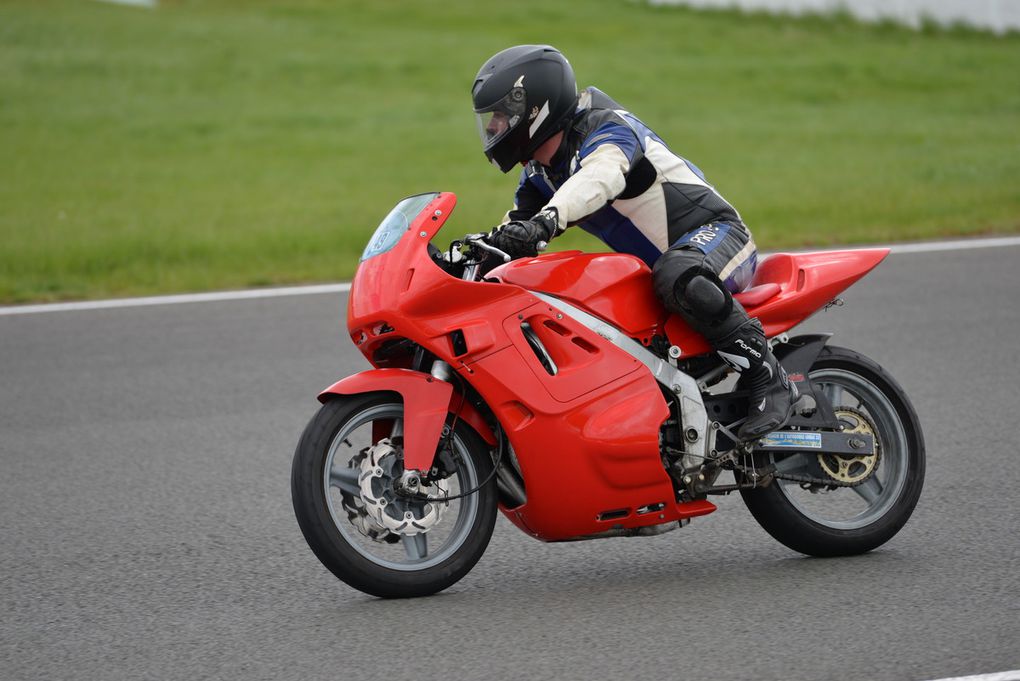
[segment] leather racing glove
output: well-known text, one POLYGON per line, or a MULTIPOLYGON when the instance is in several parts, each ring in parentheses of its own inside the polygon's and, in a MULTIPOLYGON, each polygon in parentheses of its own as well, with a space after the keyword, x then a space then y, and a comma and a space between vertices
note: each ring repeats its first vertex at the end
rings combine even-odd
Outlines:
POLYGON ((550 208, 540 212, 530 219, 508 222, 493 229, 490 233, 487 240, 493 246, 509 254, 512 258, 533 257, 537 255, 539 242, 547 242, 559 232, 557 212, 555 208, 550 208))

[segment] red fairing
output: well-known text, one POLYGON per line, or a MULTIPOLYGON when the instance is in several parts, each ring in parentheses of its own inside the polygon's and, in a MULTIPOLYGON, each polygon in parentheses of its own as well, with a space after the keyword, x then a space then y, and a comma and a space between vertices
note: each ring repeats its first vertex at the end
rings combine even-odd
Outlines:
MULTIPOLYGON (((616 375, 590 371, 586 392, 561 402, 550 388, 554 377, 534 371, 532 356, 512 347, 487 357, 472 365, 473 384, 486 387, 483 393, 510 439, 523 474, 528 499, 524 505, 503 511, 517 526, 545 541, 570 539, 620 528, 635 528, 710 513, 716 507, 708 502, 677 503, 671 482, 661 463, 658 438, 659 428, 669 414, 655 381, 647 369, 616 364, 616 375)), ((571 331, 594 343, 593 334, 581 325, 570 324, 571 331)))
MULTIPOLYGON (((394 248, 363 261, 355 277, 348 305, 348 327, 355 344, 372 364, 400 366, 399 350, 408 339, 449 364, 489 407, 509 439, 525 483, 526 503, 503 511, 512 522, 540 539, 552 541, 588 536, 610 530, 656 525, 711 512, 716 507, 705 500, 678 504, 673 483, 663 467, 659 442, 660 429, 670 414, 659 386, 649 370, 635 357, 531 293, 541 291, 566 300, 611 323, 643 343, 662 331, 688 355, 707 351, 707 344, 678 320, 669 317, 653 295, 650 269, 632 255, 557 253, 511 263, 492 271, 499 281, 469 282, 448 275, 431 260, 426 247, 455 206, 455 196, 443 193, 420 213, 394 248), (537 338, 548 354, 548 360, 530 345, 526 334, 537 338)), ((752 313, 760 316, 770 336, 789 329, 874 267, 887 254, 886 250, 772 256, 761 263, 754 284, 771 286, 742 294, 752 313)), ((449 384, 418 372, 386 368, 343 381, 329 391, 394 390, 404 396, 407 416, 405 427, 406 465, 423 470, 432 459, 446 415, 464 402, 449 384)), ((480 414, 465 406, 460 415, 492 444, 494 440, 480 414)))
MULTIPOLYGON (((544 304, 522 286, 506 283, 464 281, 450 276, 432 262, 425 247, 449 215, 456 201, 452 194, 442 194, 416 218, 395 248, 362 262, 354 279, 348 310, 348 327, 353 341, 371 362, 393 341, 409 338, 450 364, 480 394, 502 424, 524 472, 528 501, 521 507, 503 512, 543 540, 571 539, 616 528, 653 525, 711 512, 715 507, 707 502, 676 503, 674 488, 659 459, 658 434, 668 411, 655 380, 639 361, 579 323, 544 304), (526 341, 522 328, 525 323, 540 337, 560 370, 550 376, 526 341)), ((450 397, 427 397, 433 384, 419 377, 391 390, 422 390, 421 401, 430 401, 428 426, 405 424, 408 465, 417 467, 434 453, 443 412, 450 409, 450 397)), ((361 382, 357 390, 381 390, 382 381, 361 382)))
POLYGON ((347 323, 352 339, 369 361, 375 362, 376 353, 391 339, 408 338, 426 347, 455 367, 510 345, 510 339, 500 336, 494 320, 502 320, 534 302, 534 297, 518 287, 464 281, 450 276, 432 262, 426 250, 429 241, 441 227, 455 206, 456 197, 449 193, 442 193, 412 222, 407 233, 393 249, 361 263, 355 275, 348 302, 347 323), (462 331, 468 352, 455 355, 450 333, 456 330, 462 331))
POLYGON ((605 320, 610 320, 631 337, 647 342, 652 334, 665 320, 667 313, 654 294, 649 267, 637 257, 625 254, 586 254, 579 251, 566 251, 510 262, 495 269, 489 275, 527 289, 548 293, 569 301, 605 320))

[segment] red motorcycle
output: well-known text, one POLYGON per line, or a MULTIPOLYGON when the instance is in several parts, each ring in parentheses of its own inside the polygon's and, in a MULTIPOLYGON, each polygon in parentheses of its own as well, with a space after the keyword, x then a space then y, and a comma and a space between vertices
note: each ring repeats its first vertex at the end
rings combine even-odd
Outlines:
POLYGON ((924 439, 914 410, 898 383, 876 363, 851 350, 827 345, 830 334, 787 336, 787 331, 823 307, 886 258, 888 248, 771 255, 759 263, 751 289, 735 296, 764 326, 774 351, 803 395, 787 426, 756 441, 742 444, 733 433, 746 416, 748 394, 730 367, 711 352, 705 340, 662 307, 653 293, 650 269, 638 258, 623 254, 560 252, 493 265, 510 259, 477 234, 455 241, 442 253, 430 243, 457 203, 453 193, 429 193, 403 199, 379 226, 365 251, 350 291, 347 319, 352 341, 375 368, 342 379, 318 395, 322 406, 307 426, 296 449, 292 473, 293 504, 303 535, 320 561, 347 585, 380 597, 423 596, 452 586, 476 564, 491 538, 497 509, 526 534, 549 542, 665 533, 717 509, 708 498, 737 491, 766 532, 790 548, 816 557, 865 553, 892 538, 907 521, 921 493, 925 466, 924 439))

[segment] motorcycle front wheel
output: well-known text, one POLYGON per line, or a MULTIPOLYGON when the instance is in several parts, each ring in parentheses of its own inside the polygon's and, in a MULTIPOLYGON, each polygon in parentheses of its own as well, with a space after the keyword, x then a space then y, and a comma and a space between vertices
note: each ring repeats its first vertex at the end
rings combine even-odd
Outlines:
POLYGON ((848 461, 828 455, 799 455, 800 468, 792 468, 789 461, 784 465, 789 474, 829 479, 841 485, 812 484, 801 481, 777 479, 765 487, 741 490, 742 498, 755 519, 771 536, 795 551, 818 557, 855 555, 872 550, 891 539, 907 522, 920 496, 925 472, 925 447, 918 418, 903 389, 881 366, 856 352, 843 348, 826 346, 809 371, 809 381, 829 399, 840 422, 850 431, 873 435, 877 454, 848 461))
MULTIPOLYGON (((402 433, 403 404, 391 393, 370 393, 337 397, 324 404, 305 429, 296 450, 292 470, 292 499, 298 523, 311 550, 336 577, 362 592, 385 598, 403 598, 429 595, 447 588, 463 577, 478 562, 491 537, 495 521, 497 500, 494 482, 489 482, 472 495, 444 502, 417 501, 396 494, 393 485, 403 471, 402 433)), ((420 492, 434 499, 469 492, 487 479, 493 467, 488 446, 466 425, 458 422, 446 436, 433 468, 425 475, 420 492)))

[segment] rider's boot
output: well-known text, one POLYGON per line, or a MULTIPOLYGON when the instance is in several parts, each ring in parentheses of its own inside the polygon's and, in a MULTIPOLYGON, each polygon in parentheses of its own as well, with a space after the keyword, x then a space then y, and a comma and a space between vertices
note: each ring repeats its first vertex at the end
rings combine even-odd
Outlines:
POLYGON ((731 366, 742 374, 742 381, 750 390, 748 417, 738 430, 738 437, 744 442, 756 439, 782 427, 791 417, 798 395, 798 391, 772 352, 766 340, 760 321, 755 318, 749 318, 724 337, 716 339, 712 344, 717 353, 731 366))
POLYGON ((716 275, 699 265, 690 267, 678 277, 675 270, 684 268, 684 257, 691 257, 690 250, 670 250, 656 264, 652 279, 659 297, 670 310, 682 316, 689 326, 703 335, 718 354, 735 369, 743 374, 741 382, 751 389, 749 416, 739 429, 738 436, 741 441, 753 440, 781 427, 789 420, 799 393, 771 351, 759 319, 751 318, 716 275))

